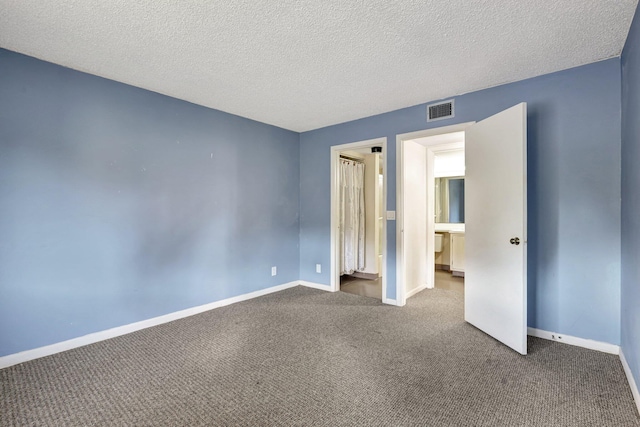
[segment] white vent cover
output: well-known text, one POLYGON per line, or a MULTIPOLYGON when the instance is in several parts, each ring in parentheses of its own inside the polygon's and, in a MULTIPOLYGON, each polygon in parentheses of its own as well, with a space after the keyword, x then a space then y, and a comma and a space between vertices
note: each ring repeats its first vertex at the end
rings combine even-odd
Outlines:
POLYGON ((441 103, 428 105, 427 108, 427 122, 451 118, 455 117, 454 116, 454 100, 450 100, 441 103))

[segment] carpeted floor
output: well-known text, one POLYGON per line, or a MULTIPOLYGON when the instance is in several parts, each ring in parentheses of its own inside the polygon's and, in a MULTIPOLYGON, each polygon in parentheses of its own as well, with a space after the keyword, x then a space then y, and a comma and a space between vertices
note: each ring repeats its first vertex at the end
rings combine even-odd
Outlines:
POLYGON ((529 342, 529 355, 524 358, 462 321, 462 293, 439 289, 424 291, 410 299, 406 308, 384 306, 378 300, 344 293, 330 293, 299 287, 12 367, 0 371, 0 426, 101 426, 285 425, 329 426, 640 426, 640 421, 619 359, 612 355, 533 338, 529 342))

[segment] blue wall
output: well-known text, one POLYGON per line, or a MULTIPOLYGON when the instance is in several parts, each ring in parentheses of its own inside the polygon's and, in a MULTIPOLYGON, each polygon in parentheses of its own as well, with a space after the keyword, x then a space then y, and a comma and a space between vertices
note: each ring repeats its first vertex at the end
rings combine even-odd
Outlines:
MULTIPOLYGON (((620 343, 621 206, 620 164, 621 77, 618 58, 456 97, 456 119, 428 126, 425 119, 425 104, 299 134, 71 70, 0 49, 0 352, 1 356, 299 279, 329 284, 330 146, 387 136, 388 210, 395 210, 395 138, 397 134, 482 119, 525 100, 529 107, 529 326, 616 344, 620 343), (278 277, 270 277, 270 266, 278 265, 278 277), (315 274, 315 263, 324 264, 323 273, 315 274)), ((623 203, 622 222, 625 266, 623 282, 622 345, 638 376, 638 303, 638 223, 632 212, 637 212, 639 175, 631 160, 638 157, 640 128, 631 118, 624 125, 623 203)), ((623 57, 625 117, 638 117, 638 53, 628 45, 623 57)), ((395 221, 388 222, 388 298, 395 298, 395 221)), ((629 40, 638 40, 635 24, 629 40)))
POLYGON ((465 179, 451 179, 448 181, 449 187, 449 223, 464 223, 464 211, 465 213, 464 204, 465 199, 464 188, 465 179))
POLYGON ((622 56, 622 225, 622 257, 621 310, 621 348, 633 374, 636 384, 640 385, 640 190, 640 166, 638 162, 640 156, 640 12, 636 12, 622 56))
MULTIPOLYGON (((396 200, 396 135, 428 128, 480 120, 523 101, 528 103, 529 233, 529 326, 615 344, 620 342, 620 161, 621 80, 619 58, 455 97, 456 118, 431 124, 426 123, 426 104, 303 133, 300 138, 301 195, 300 200, 300 279, 325 284, 330 284, 330 146, 387 136, 388 210, 395 210, 396 200), (315 273, 314 267, 317 262, 326 266, 321 274, 315 273)), ((388 298, 395 299, 395 259, 396 221, 389 221, 387 239, 388 298)))
POLYGON ((10 354, 299 279, 298 278, 299 134, 68 69, 0 49, 0 356, 10 354), (278 276, 270 277, 270 266, 278 266, 278 276))

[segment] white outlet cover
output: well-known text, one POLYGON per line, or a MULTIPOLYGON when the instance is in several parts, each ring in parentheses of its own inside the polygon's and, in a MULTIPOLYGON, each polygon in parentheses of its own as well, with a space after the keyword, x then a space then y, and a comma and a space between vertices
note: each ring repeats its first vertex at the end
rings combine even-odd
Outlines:
POLYGON ((316 264, 316 273, 321 273, 321 264, 316 264))
POLYGON ((386 219, 389 220, 395 220, 396 218, 396 212, 394 211, 387 211, 386 214, 386 219))
POLYGON ((271 269, 271 274, 272 276, 276 276, 277 274, 277 267, 275 266, 274 265, 271 269))

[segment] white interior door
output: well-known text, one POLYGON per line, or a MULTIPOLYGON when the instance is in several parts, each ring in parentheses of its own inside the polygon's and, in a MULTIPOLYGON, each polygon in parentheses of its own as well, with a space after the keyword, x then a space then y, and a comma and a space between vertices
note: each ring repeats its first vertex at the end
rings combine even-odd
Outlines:
POLYGON ((465 156, 466 160, 465 189, 465 320, 520 353, 527 354, 527 290, 526 253, 527 241, 526 200, 526 103, 521 103, 473 125, 466 130, 465 156))

